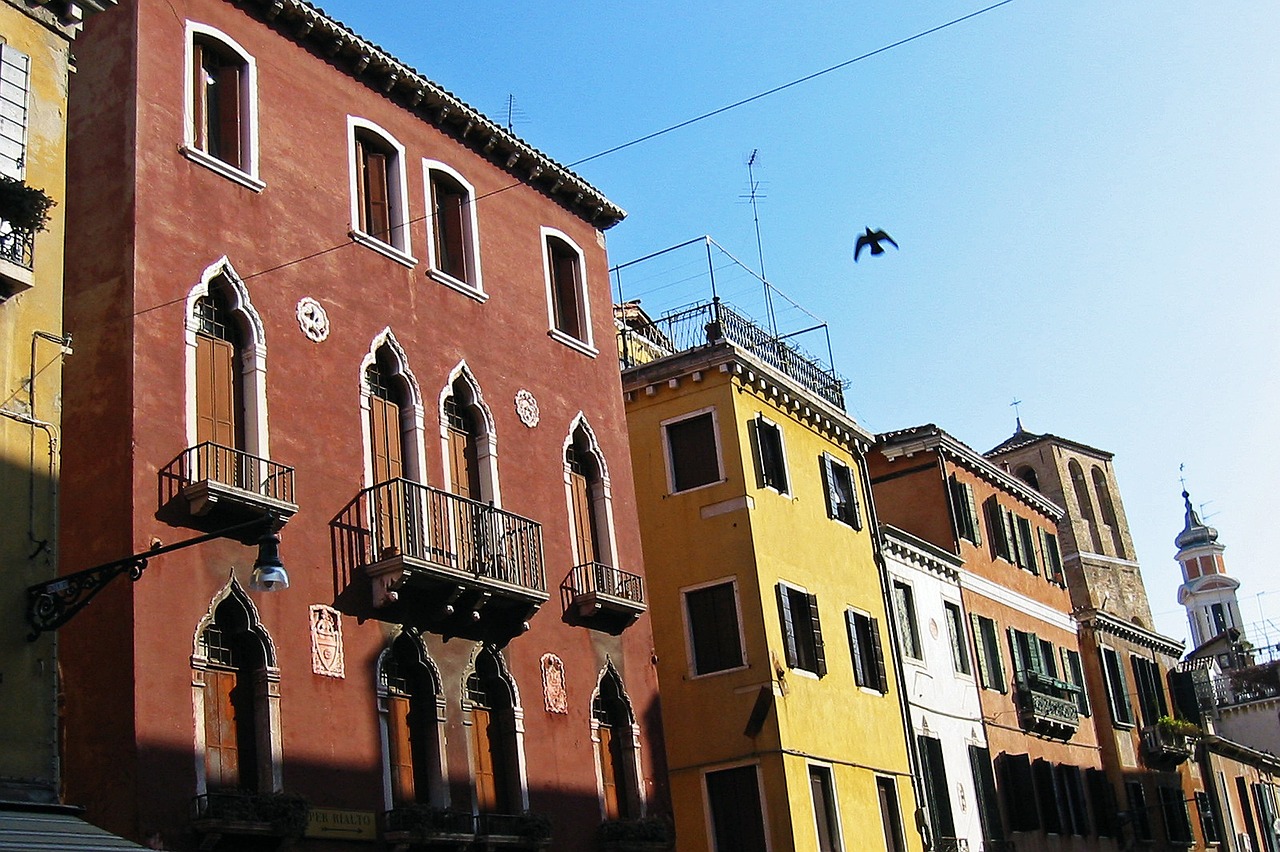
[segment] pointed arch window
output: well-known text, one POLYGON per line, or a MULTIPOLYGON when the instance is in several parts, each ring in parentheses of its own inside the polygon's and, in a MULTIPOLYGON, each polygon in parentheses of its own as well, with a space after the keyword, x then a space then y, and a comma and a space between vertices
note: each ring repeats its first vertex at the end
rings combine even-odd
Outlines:
POLYGON ((415 804, 446 805, 448 801, 443 760, 445 705, 436 676, 419 638, 406 631, 396 638, 381 657, 379 672, 379 692, 382 705, 388 785, 388 806, 392 808, 415 804))
POLYGON ((599 782, 602 814, 605 820, 638 819, 642 814, 642 803, 639 791, 638 734, 631 705, 618 675, 610 666, 601 677, 592 704, 592 731, 599 782))
POLYGON ((500 505, 496 460, 496 442, 490 413, 482 401, 479 387, 463 364, 456 371, 441 400, 442 439, 447 469, 447 485, 450 492, 470 500, 500 505))
POLYGON ((1108 528, 1111 536, 1114 549, 1114 555, 1121 558, 1127 558, 1117 516, 1106 476, 1100 467, 1095 465, 1091 469, 1091 475, 1103 522, 1108 528))
POLYGON ((196 436, 200 466, 208 472, 208 477, 225 484, 241 487, 244 474, 237 452, 245 450, 245 430, 242 380, 237 365, 240 361, 241 338, 229 309, 223 286, 220 280, 195 302, 196 336, 196 436))
POLYGON ((522 723, 522 716, 514 690, 494 651, 485 648, 477 657, 474 669, 465 682, 464 722, 469 728, 469 740, 475 808, 479 814, 518 814, 527 808, 527 794, 523 782, 522 723))
POLYGON ((421 407, 416 401, 415 383, 406 366, 402 352, 388 331, 366 360, 363 375, 362 403, 367 412, 367 478, 372 487, 370 512, 377 553, 410 552, 409 548, 421 544, 423 514, 420 489, 413 484, 421 479, 421 456, 420 441, 421 407))
POLYGON ((1068 469, 1071 480, 1073 493, 1089 534, 1094 552, 1102 552, 1101 541, 1096 517, 1092 500, 1089 493, 1089 488, 1081 466, 1076 460, 1072 459, 1068 464, 1068 469))
POLYGON ((256 611, 239 585, 233 581, 197 632, 197 649, 191 661, 196 674, 193 680, 198 724, 197 745, 202 754, 197 785, 199 793, 223 790, 274 792, 281 788, 281 758, 279 722, 279 676, 270 639, 257 620, 256 611))

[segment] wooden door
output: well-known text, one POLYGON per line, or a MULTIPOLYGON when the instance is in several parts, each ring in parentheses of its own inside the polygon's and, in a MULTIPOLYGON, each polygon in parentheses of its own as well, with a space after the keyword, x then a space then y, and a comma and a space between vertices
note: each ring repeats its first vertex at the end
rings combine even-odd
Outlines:
POLYGON ((598 729, 599 740, 597 758, 601 769, 602 787, 604 803, 604 819, 609 820, 619 819, 620 814, 619 793, 617 779, 620 768, 618 758, 618 749, 610 726, 601 724, 598 729))
POLYGON ((239 751, 236 713, 233 700, 237 677, 234 671, 210 670, 205 672, 204 712, 205 718, 205 760, 207 789, 214 790, 238 788, 240 784, 239 751))
POLYGON ((393 801, 397 805, 415 803, 416 797, 412 737, 410 725, 410 700, 407 696, 389 695, 388 700, 388 741, 393 801))
POLYGON ((379 554, 404 547, 406 539, 405 531, 405 497, 403 484, 397 481, 403 476, 400 413, 399 405, 377 396, 370 396, 370 423, 372 474, 374 485, 390 484, 374 493, 375 548, 379 554))
MULTIPOLYGON (((570 473, 570 484, 572 509, 578 565, 599 561, 599 552, 595 528, 594 517, 589 485, 586 476, 575 471, 570 473)), ((610 588, 600 590, 610 592, 610 588)))
POLYGON ((492 735, 492 718, 489 710, 473 706, 471 731, 474 773, 477 808, 479 813, 492 813, 499 812, 499 796, 492 735))
POLYGON ((197 461, 201 468, 198 477, 232 485, 237 485, 235 450, 239 448, 239 430, 235 373, 235 349, 232 342, 200 334, 196 338, 196 443, 217 445, 203 448, 197 461))

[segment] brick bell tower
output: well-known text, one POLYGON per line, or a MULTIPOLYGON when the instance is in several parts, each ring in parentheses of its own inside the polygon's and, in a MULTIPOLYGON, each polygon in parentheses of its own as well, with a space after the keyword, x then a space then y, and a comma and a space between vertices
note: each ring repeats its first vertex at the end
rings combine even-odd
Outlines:
POLYGON ((1226 574, 1223 557, 1225 546, 1218 542, 1218 531, 1202 522, 1191 503, 1188 492, 1184 490, 1185 518, 1184 528, 1174 540, 1178 550, 1175 558, 1181 565, 1184 582, 1179 588, 1177 599, 1186 609, 1191 631, 1192 645, 1197 648, 1233 628, 1243 637, 1243 626, 1237 598, 1238 580, 1226 574))

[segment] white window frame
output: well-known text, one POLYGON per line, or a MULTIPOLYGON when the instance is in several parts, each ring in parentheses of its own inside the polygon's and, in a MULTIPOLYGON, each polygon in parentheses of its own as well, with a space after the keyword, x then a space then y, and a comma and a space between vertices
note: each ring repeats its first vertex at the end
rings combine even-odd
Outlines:
POLYGON ((910 611, 906 617, 913 618, 913 622, 909 624, 896 624, 900 633, 909 633, 914 639, 918 656, 911 655, 903 647, 903 658, 907 662, 923 665, 926 661, 924 634, 921 628, 921 621, 917 601, 916 589, 913 583, 897 575, 891 575, 890 584, 892 616, 897 622, 897 603, 894 597, 896 593, 895 586, 902 586, 909 596, 906 600, 910 605, 910 611))
POLYGON ((594 344, 586 260, 585 254, 577 243, 563 231, 543 225, 540 229, 541 248, 543 261, 548 323, 548 334, 551 338, 593 358, 600 352, 594 344), (584 340, 557 329, 553 290, 553 273, 549 240, 553 238, 563 242, 577 255, 578 269, 578 295, 580 320, 584 333, 584 340))
POLYGON ((424 158, 422 162, 424 190, 428 213, 426 217, 426 236, 427 276, 434 280, 482 303, 488 300, 489 296, 484 290, 481 270, 477 202, 477 195, 474 186, 454 168, 441 161, 424 158), (474 272, 472 282, 461 280, 441 270, 436 255, 436 226, 432 188, 432 172, 440 172, 457 182, 466 192, 468 200, 465 209, 463 225, 464 232, 463 236, 470 267, 474 272))
MULTIPOLYGON (((821 635, 820 630, 815 633, 811 628, 814 613, 810 613, 809 623, 806 627, 814 637, 815 651, 815 669, 803 667, 798 659, 796 665, 786 667, 791 671, 815 680, 820 680, 825 675, 818 672, 816 668, 818 648, 820 642, 823 648, 822 652, 825 666, 825 640, 821 635)), ((807 588, 785 580, 779 579, 776 586, 785 590, 798 592, 806 597, 806 609, 809 605, 808 598, 811 594, 815 596, 813 604, 816 610, 816 593, 812 593, 807 588)), ((782 613, 778 612, 780 635, 783 640, 784 659, 786 641, 785 626, 782 622, 782 613)), ((792 611, 791 616, 794 629, 799 630, 795 623, 795 615, 792 611)), ((788 595, 784 605, 790 608, 790 599, 788 595)), ((796 636, 797 658, 799 655, 798 648, 799 640, 796 636)))
POLYGON ((351 229, 348 233, 352 240, 410 268, 415 267, 418 261, 412 256, 407 183, 405 148, 393 135, 372 121, 357 116, 347 115, 348 164, 349 168, 349 200, 351 229), (359 167, 357 156, 356 136, 360 131, 377 137, 395 152, 394 161, 388 168, 387 181, 388 207, 392 219, 389 230, 390 243, 360 230, 359 187, 359 167))
MULTIPOLYGON (((434 685, 440 690, 434 695, 436 736, 436 750, 430 757, 435 759, 426 767, 431 776, 430 806, 443 808, 449 806, 451 795, 447 761, 446 735, 447 727, 447 702, 439 669, 431 655, 423 648, 423 659, 434 680, 434 685)), ((389 693, 382 674, 387 660, 393 652, 393 647, 403 630, 393 631, 389 640, 375 659, 374 683, 379 726, 385 811, 394 808, 390 758, 389 693)), ((413 638, 414 642, 420 642, 420 638, 413 638)))
POLYGON ((684 628, 688 675, 690 680, 717 676, 748 669, 750 664, 747 654, 746 639, 743 626, 740 592, 736 575, 731 575, 679 588, 682 623, 684 628), (727 584, 732 586, 740 653, 742 663, 738 666, 722 669, 712 672, 698 673, 696 666, 696 658, 693 635, 687 604, 687 594, 704 589, 727 584))
POLYGON ((599 493, 592 498, 591 512, 597 525, 597 533, 606 533, 599 545, 603 552, 596 555, 606 558, 599 560, 615 570, 621 570, 613 516, 611 481, 607 465, 596 435, 584 413, 580 411, 572 421, 562 446, 563 474, 571 545, 574 552, 575 565, 583 564, 583 554, 577 552, 578 531, 575 526, 576 521, 571 508, 573 503, 570 465, 567 460, 568 452, 573 443, 575 434, 580 427, 585 434, 589 448, 599 468, 600 486, 599 493))
POLYGON ((659 424, 661 433, 667 482, 667 494, 684 494, 726 483, 725 469, 721 444, 717 407, 709 406, 663 420, 659 424), (716 480, 679 491, 675 491, 675 475, 667 428, 672 425, 707 414, 711 413, 718 476, 716 480))
POLYGON ((425 415, 419 383, 409 366, 407 354, 390 328, 386 327, 374 338, 360 364, 358 378, 364 465, 363 479, 366 488, 380 484, 372 481, 372 466, 373 451, 370 419, 371 395, 366 376, 368 369, 376 363, 377 353, 384 345, 390 350, 396 362, 397 370, 393 375, 403 379, 409 388, 409 409, 401 411, 402 477, 411 481, 426 484, 426 460, 424 433, 425 415))
MULTIPOLYGON (((825 771, 830 782, 830 790, 833 825, 837 849, 841 852, 846 852, 848 847, 844 839, 837 786, 837 778, 834 765, 829 763, 809 759, 806 763, 806 775, 808 775, 808 770, 815 767, 825 771)), ((815 822, 815 838, 821 843, 821 837, 817 833, 817 804, 813 799, 811 782, 810 784, 810 800, 815 822)))
POLYGON ((185 53, 182 85, 184 93, 183 142, 180 151, 186 158, 255 192, 261 192, 266 186, 259 173, 259 117, 257 91, 257 70, 255 58, 234 39, 215 27, 187 19, 185 29, 185 53), (194 42, 198 37, 217 42, 223 47, 240 57, 244 65, 240 93, 242 113, 241 143, 243 156, 249 168, 238 168, 198 148, 195 139, 195 107, 192 81, 194 77, 194 42))
POLYGON ((437 414, 440 426, 440 443, 444 473, 443 486, 447 491, 452 480, 449 444, 449 428, 445 408, 446 401, 453 393, 453 386, 460 378, 471 391, 473 405, 479 415, 482 432, 476 436, 477 463, 479 470, 482 499, 491 502, 494 507, 501 509, 502 503, 498 465, 498 442, 496 432, 496 422, 492 411, 485 401, 479 382, 464 359, 450 371, 447 382, 440 391, 437 403, 437 414))
POLYGON ((945 594, 942 598, 944 619, 947 627, 947 651, 951 661, 953 672, 957 677, 976 682, 975 661, 975 652, 969 640, 968 617, 961 600, 949 598, 945 594), (963 652, 969 669, 968 673, 955 667, 955 661, 952 655, 952 637, 951 632, 954 628, 958 633, 955 638, 963 652), (959 616, 958 623, 953 627, 948 615, 949 607, 954 607, 959 616))
POLYGON ((771 832, 768 811, 768 804, 760 762, 756 760, 740 760, 700 769, 701 793, 708 846, 709 852, 735 852, 735 850, 721 850, 716 846, 714 819, 711 808, 710 796, 707 780, 708 774, 751 766, 755 768, 759 799, 761 806, 761 815, 765 844, 767 852, 772 852, 771 832))
POLYGON ((763 485, 764 489, 772 491, 782 496, 794 498, 794 492, 792 477, 787 459, 786 441, 784 431, 779 423, 769 418, 762 412, 758 412, 753 419, 755 425, 758 457, 756 461, 758 467, 757 472, 762 483, 767 477, 764 468, 764 453, 760 429, 761 425, 771 428, 777 433, 781 458, 782 474, 786 481, 784 490, 780 489, 773 485, 767 484, 763 485))

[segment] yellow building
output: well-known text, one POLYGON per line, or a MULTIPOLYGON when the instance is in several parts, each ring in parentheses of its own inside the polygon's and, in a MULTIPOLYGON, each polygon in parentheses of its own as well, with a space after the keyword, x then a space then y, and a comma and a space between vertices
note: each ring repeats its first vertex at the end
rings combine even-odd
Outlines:
POLYGON ((114 0, 33 3, 22 0, 0 0, 0 416, 0 600, 8 615, 0 639, 0 800, 54 802, 58 797, 57 694, 54 634, 28 644, 18 614, 24 610, 26 587, 56 574, 58 450, 62 358, 71 350, 62 330, 63 226, 67 134, 66 116, 72 40, 84 15, 114 4, 114 0), (23 187, 38 189, 55 202, 43 229, 21 227, 30 213, 30 195, 23 187))
POLYGON ((655 637, 678 849, 733 852, 921 849, 914 821, 916 803, 878 559, 863 454, 874 438, 844 412, 841 381, 791 345, 775 340, 726 305, 713 301, 640 330, 629 316, 625 333, 662 341, 669 355, 647 351, 622 373, 655 637), (681 348, 673 329, 706 328, 706 338, 681 348))

